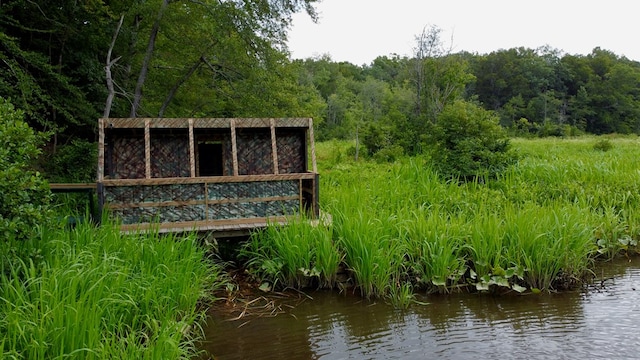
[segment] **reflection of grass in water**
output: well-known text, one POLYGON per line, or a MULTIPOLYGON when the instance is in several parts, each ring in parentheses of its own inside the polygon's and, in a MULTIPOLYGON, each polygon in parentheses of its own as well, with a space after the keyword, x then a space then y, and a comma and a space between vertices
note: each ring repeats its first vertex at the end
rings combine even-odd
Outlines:
MULTIPOLYGON (((331 248, 332 260, 342 259, 363 296, 384 296, 403 297, 407 291, 445 292, 460 286, 473 290, 522 290, 545 291, 572 285, 587 273, 593 259, 598 256, 613 257, 621 251, 633 252, 640 236, 640 183, 638 162, 640 147, 636 138, 610 138, 612 148, 605 152, 593 149, 598 137, 586 137, 578 139, 562 140, 555 139, 513 140, 514 147, 522 155, 518 163, 497 179, 460 184, 442 182, 429 167, 427 158, 402 159, 392 164, 379 164, 365 161, 355 162, 345 153, 349 143, 335 142, 318 144, 323 209, 333 215, 334 224, 331 229, 319 229, 335 241, 331 248)), ((313 245, 307 252, 315 253, 313 245)))
POLYGON ((106 220, 99 229, 88 224, 78 224, 72 231, 40 229, 40 236, 24 243, 1 242, 3 257, 0 278, 0 314, 1 353, 8 357, 35 359, 47 359, 68 356, 86 358, 141 358, 158 359, 186 357, 195 353, 194 339, 198 336, 197 325, 204 315, 196 309, 199 301, 207 300, 209 290, 216 287, 220 269, 207 261, 203 250, 198 246, 195 237, 160 236, 156 234, 124 236, 106 220))

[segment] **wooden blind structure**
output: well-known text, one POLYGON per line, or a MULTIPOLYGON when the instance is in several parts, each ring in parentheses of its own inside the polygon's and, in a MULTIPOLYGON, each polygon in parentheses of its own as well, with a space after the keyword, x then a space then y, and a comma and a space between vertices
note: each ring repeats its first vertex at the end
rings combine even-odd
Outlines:
POLYGON ((242 234, 270 223, 286 223, 290 216, 305 213, 318 218, 318 180, 312 118, 277 119, 271 118, 191 118, 187 119, 145 118, 99 118, 99 142, 97 184, 100 206, 121 222, 123 231, 144 231, 153 228, 161 232, 198 230, 219 232, 229 235, 242 234))

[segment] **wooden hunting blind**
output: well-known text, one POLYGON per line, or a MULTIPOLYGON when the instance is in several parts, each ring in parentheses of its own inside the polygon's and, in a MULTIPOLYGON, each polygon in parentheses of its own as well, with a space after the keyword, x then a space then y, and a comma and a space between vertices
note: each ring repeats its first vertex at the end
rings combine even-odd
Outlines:
POLYGON ((99 142, 97 187, 100 206, 119 219, 123 231, 142 231, 154 228, 161 232, 201 230, 232 234, 244 233, 271 223, 286 223, 289 216, 305 213, 318 218, 318 175, 316 165, 312 119, 214 118, 172 119, 138 118, 105 118, 99 120, 99 142), (312 160, 309 172, 308 159, 312 160))

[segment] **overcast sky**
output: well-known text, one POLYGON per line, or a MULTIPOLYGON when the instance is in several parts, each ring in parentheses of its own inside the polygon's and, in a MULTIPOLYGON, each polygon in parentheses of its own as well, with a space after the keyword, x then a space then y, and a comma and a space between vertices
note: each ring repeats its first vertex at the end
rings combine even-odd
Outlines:
POLYGON ((416 35, 420 34, 425 26, 434 25, 442 29, 442 40, 456 52, 463 51, 486 54, 496 50, 518 47, 536 48, 547 45, 569 54, 588 55, 595 46, 612 51, 617 55, 640 61, 640 18, 634 0, 583 1, 575 0, 413 0, 323 0, 317 6, 319 21, 315 25, 306 14, 296 14, 289 35, 289 48, 294 59, 313 57, 329 53, 333 61, 348 61, 357 65, 369 64, 378 56, 394 54, 412 56, 416 35))

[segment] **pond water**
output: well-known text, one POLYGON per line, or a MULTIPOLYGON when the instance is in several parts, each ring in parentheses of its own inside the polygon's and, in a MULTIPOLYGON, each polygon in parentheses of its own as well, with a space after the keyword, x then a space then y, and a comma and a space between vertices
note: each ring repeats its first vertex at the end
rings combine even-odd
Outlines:
POLYGON ((511 359, 534 358, 595 359, 627 359, 640 357, 640 258, 607 263, 596 271, 599 279, 606 279, 578 291, 550 294, 511 296, 495 296, 483 294, 457 294, 442 296, 427 296, 417 299, 428 303, 423 305, 414 304, 408 310, 397 310, 381 301, 368 301, 350 293, 326 292, 309 292, 309 298, 302 295, 285 298, 256 299, 253 303, 238 304, 234 311, 218 308, 211 310, 206 330, 206 342, 201 346, 216 359, 410 359, 418 358, 449 359, 479 359, 490 358, 511 359))

